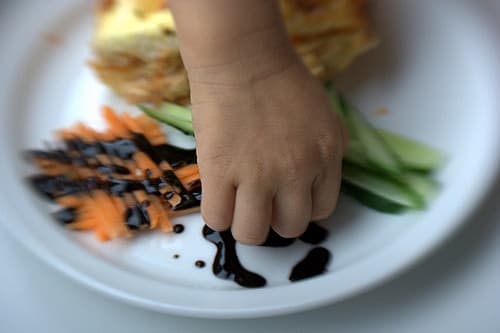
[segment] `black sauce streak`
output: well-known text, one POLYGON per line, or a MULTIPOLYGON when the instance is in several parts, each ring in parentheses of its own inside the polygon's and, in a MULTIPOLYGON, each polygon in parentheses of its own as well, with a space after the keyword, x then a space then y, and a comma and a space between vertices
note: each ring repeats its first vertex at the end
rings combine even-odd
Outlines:
POLYGON ((170 200, 176 193, 175 191, 169 191, 165 193, 164 197, 166 200, 170 200))
POLYGON ((103 141, 99 143, 107 154, 111 156, 115 156, 123 160, 131 160, 134 154, 138 150, 134 142, 130 140, 124 139, 118 139, 110 142, 103 141))
POLYGON ((145 227, 150 225, 150 221, 149 216, 145 208, 140 205, 135 205, 137 206, 129 207, 125 212, 125 223, 128 228, 132 230, 138 230, 145 227))
POLYGON ((144 135, 135 133, 133 137, 133 141, 138 149, 142 151, 152 159, 156 164, 160 164, 165 158, 164 156, 161 156, 155 148, 148 140, 144 135))
POLYGON ((66 195, 76 194, 82 191, 82 187, 80 183, 63 176, 36 175, 28 178, 28 182, 32 185, 37 192, 41 194, 47 198, 52 200, 58 197, 66 195))
POLYGON ((175 211, 187 209, 199 206, 200 202, 200 201, 189 193, 185 192, 184 192, 180 194, 181 198, 181 202, 177 205, 174 207, 172 207, 172 210, 175 211))
POLYGON ((241 286, 251 288, 256 288, 265 286, 266 282, 265 278, 255 273, 246 270, 241 264, 236 253, 236 243, 230 231, 218 232, 213 230, 205 225, 202 231, 204 238, 216 245, 217 251, 212 267, 213 274, 221 279, 232 280, 241 286))
MULTIPOLYGON (((316 245, 322 242, 326 239, 328 235, 328 231, 324 228, 315 223, 309 223, 309 224, 305 232, 298 238, 302 241, 306 243, 316 245)), ((273 247, 285 247, 290 245, 295 242, 295 238, 286 238, 281 236, 272 229, 271 228, 266 241, 260 246, 273 247)))
MULTIPOLYGON (((35 175, 27 179, 34 189, 45 197, 51 200, 64 196, 88 192, 97 189, 101 189, 107 191, 112 195, 121 196, 126 193, 130 193, 139 190, 143 190, 148 194, 160 196, 161 195, 159 190, 162 185, 161 179, 146 179, 141 181, 125 179, 119 179, 110 177, 105 181, 101 181, 94 177, 78 180, 70 179, 64 176, 35 175)), ((200 199, 196 196, 186 197, 181 195, 183 201, 175 207, 175 211, 200 205, 200 199)), ((165 196, 169 200, 176 192, 167 192, 165 196)))
POLYGON ((201 202, 202 196, 202 189, 201 184, 200 186, 192 188, 191 187, 190 193, 195 199, 201 202))
MULTIPOLYGON (((87 142, 77 138, 64 141, 65 149, 38 150, 30 150, 25 152, 25 157, 30 160, 44 160, 94 169, 99 174, 99 178, 77 180, 68 178, 64 176, 53 176, 39 175, 29 178, 30 183, 39 193, 52 200, 65 195, 77 194, 83 192, 89 192, 95 189, 101 189, 118 196, 138 190, 143 190, 149 195, 161 196, 160 189, 168 185, 172 186, 175 190, 165 195, 167 200, 173 197, 177 192, 182 200, 171 210, 182 210, 199 206, 201 199, 201 184, 193 193, 188 192, 172 170, 164 171, 162 177, 154 179, 150 178, 151 171, 146 178, 141 180, 123 179, 116 179, 112 174, 124 176, 131 173, 129 169, 121 165, 115 164, 102 164, 96 157, 102 154, 125 161, 133 159, 134 153, 141 150, 150 157, 157 165, 165 161, 179 165, 189 164, 196 161, 196 154, 194 150, 186 150, 166 145, 152 145, 144 135, 135 133, 132 139, 119 139, 108 141, 87 142)), ((138 213, 129 212, 131 221, 130 225, 133 229, 137 223, 138 213)))
POLYGON ((76 209, 72 208, 67 208, 58 211, 52 214, 55 219, 63 224, 68 224, 73 223, 76 219, 76 209))
POLYGON ((303 242, 311 244, 316 245, 324 241, 328 236, 328 230, 315 223, 309 223, 308 227, 304 233, 298 238, 303 242))
POLYGON ((24 157, 28 160, 35 159, 40 159, 53 161, 66 164, 70 164, 72 160, 64 151, 60 150, 46 150, 48 151, 40 150, 29 150, 24 153, 24 157))
POLYGON ((100 165, 96 167, 96 171, 105 174, 109 174, 116 173, 122 175, 129 175, 130 171, 125 167, 111 164, 112 165, 100 165))
POLYGON ((281 236, 272 229, 270 229, 268 236, 266 240, 261 246, 270 247, 285 247, 290 245, 294 243, 296 239, 294 238, 285 238, 281 236))
POLYGON ((196 154, 196 150, 189 150, 176 147, 169 145, 161 145, 155 146, 155 148, 161 156, 168 156, 167 162, 174 168, 181 166, 185 164, 192 164, 196 163, 197 159, 196 154))
POLYGON ((304 259, 294 266, 289 276, 289 280, 293 282, 316 276, 321 274, 326 271, 326 267, 330 260, 331 256, 330 251, 322 247, 316 247, 309 252, 304 259))

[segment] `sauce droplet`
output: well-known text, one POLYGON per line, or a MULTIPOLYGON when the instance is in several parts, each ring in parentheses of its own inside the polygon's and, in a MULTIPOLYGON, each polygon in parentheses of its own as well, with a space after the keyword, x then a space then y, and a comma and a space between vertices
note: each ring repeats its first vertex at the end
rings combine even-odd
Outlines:
POLYGON ((206 264, 203 260, 198 260, 195 262, 195 266, 199 268, 204 268, 206 264))
POLYGON ((256 288, 265 286, 266 282, 265 278, 244 268, 237 257, 236 248, 236 241, 232 236, 230 230, 222 232, 218 232, 205 225, 202 232, 205 239, 216 245, 217 250, 212 267, 213 273, 219 278, 228 280, 232 280, 241 286, 251 288, 256 288))
POLYGON ((307 256, 294 266, 288 279, 293 282, 316 276, 321 274, 326 271, 326 267, 330 260, 331 256, 330 251, 325 248, 321 247, 315 247, 306 255, 307 256))
POLYGON ((179 234, 183 232, 185 228, 184 229, 184 225, 180 224, 177 224, 173 226, 173 229, 174 233, 179 234))

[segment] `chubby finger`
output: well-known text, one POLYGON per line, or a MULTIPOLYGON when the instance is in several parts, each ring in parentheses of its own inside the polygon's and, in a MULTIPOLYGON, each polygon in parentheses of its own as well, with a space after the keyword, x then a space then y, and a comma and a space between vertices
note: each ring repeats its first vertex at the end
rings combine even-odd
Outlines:
POLYGON ((338 199, 341 181, 341 163, 337 162, 329 166, 325 173, 324 173, 315 180, 312 191, 312 211, 311 220, 319 220, 328 218, 333 212, 335 210, 338 199))
POLYGON ((311 218, 312 201, 311 190, 311 184, 305 184, 291 188, 287 186, 278 190, 274 200, 272 226, 273 230, 283 237, 288 238, 293 238, 298 237, 304 233, 311 218))
POLYGON ((221 175, 218 175, 210 172, 204 173, 200 172, 203 191, 201 203, 201 212, 204 222, 213 229, 219 231, 227 230, 231 226, 233 215, 235 196, 235 188, 232 182, 221 175))
POLYGON ((272 213, 272 200, 273 192, 263 190, 259 184, 255 184, 243 183, 237 187, 233 219, 231 228, 233 236, 240 243, 252 245, 259 245, 265 242, 269 231, 272 213))

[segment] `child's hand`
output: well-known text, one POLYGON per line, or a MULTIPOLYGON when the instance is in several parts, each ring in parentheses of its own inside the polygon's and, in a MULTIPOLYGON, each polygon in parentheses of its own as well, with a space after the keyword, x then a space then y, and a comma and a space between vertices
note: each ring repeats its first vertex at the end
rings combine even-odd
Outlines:
POLYGON ((331 110, 322 87, 299 62, 293 62, 274 73, 253 82, 239 83, 235 85, 215 84, 209 82, 197 83, 193 79, 191 83, 194 121, 199 165, 203 187, 202 214, 206 223, 216 230, 224 230, 230 227, 235 238, 242 243, 257 244, 264 242, 270 227, 284 237, 296 237, 302 234, 310 221, 326 218, 331 214, 336 204, 340 183, 343 140, 338 118, 331 110))
POLYGON ((183 59, 189 75, 199 167, 203 186, 202 213, 205 222, 216 230, 231 228, 235 238, 242 243, 257 244, 264 242, 270 227, 284 237, 297 237, 305 230, 309 221, 325 218, 330 215, 336 204, 340 184, 343 141, 340 122, 332 111, 322 87, 308 72, 295 53, 288 39, 276 1, 266 0, 169 0, 174 15, 183 59))

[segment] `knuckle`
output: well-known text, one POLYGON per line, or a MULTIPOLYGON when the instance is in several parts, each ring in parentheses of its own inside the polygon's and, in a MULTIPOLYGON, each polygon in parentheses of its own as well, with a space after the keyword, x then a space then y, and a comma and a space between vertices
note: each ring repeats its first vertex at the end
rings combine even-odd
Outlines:
POLYGON ((197 161, 201 169, 210 170, 215 170, 213 171, 224 169, 230 165, 231 160, 226 153, 220 152, 214 152, 212 153, 200 153, 198 157, 197 161))
POLYGON ((334 136, 329 133, 325 133, 327 134, 322 134, 318 136, 317 141, 317 145, 321 159, 324 160, 330 160, 336 158, 339 154, 339 140, 334 136))
POLYGON ((297 183, 301 181, 307 169, 308 163, 307 153, 301 149, 295 148, 282 155, 281 159, 284 170, 284 174, 287 182, 290 183, 297 183))
POLYGON ((202 217, 203 221, 213 229, 217 231, 222 231, 227 229, 230 225, 230 219, 224 216, 220 216, 214 211, 210 209, 202 209, 205 207, 202 207, 201 212, 202 217))
POLYGON ((249 175, 250 175, 252 179, 259 181, 263 178, 266 172, 266 169, 265 164, 262 160, 258 159, 256 159, 256 160, 252 162, 250 169, 249 175))
POLYGON ((307 225, 309 221, 300 221, 302 222, 296 225, 292 228, 288 227, 284 227, 283 223, 278 225, 272 227, 273 228, 277 234, 278 233, 281 237, 288 238, 297 238, 301 236, 306 230, 307 229, 307 225))
POLYGON ((251 245, 259 245, 264 243, 267 237, 267 234, 263 233, 251 232, 240 232, 236 229, 232 230, 233 238, 234 236, 235 240, 242 244, 251 245))
POLYGON ((312 215, 312 220, 323 220, 328 218, 333 213, 334 209, 333 208, 328 210, 323 210, 316 212, 312 215))
POLYGON ((316 207, 313 212, 311 216, 312 220, 321 220, 326 219, 332 215, 335 210, 336 206, 336 203, 329 203, 328 205, 324 205, 320 207, 316 207))
POLYGON ((201 215, 204 222, 215 230, 220 231, 228 229, 231 223, 232 219, 232 207, 224 202, 218 202, 215 196, 203 196, 201 204, 201 215))

